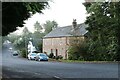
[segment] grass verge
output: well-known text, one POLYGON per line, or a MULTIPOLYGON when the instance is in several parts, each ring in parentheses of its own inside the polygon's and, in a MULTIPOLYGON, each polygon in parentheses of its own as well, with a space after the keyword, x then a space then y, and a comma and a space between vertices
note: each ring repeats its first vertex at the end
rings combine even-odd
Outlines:
POLYGON ((118 63, 118 61, 84 61, 74 60, 70 60, 58 59, 60 60, 53 59, 49 59, 49 61, 64 62, 69 63, 118 63))

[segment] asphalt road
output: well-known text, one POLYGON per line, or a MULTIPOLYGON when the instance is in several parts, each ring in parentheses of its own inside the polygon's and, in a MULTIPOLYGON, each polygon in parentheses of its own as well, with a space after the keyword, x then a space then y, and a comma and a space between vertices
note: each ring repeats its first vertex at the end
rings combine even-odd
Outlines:
POLYGON ((118 64, 116 63, 69 63, 57 62, 53 62, 47 61, 49 62, 44 61, 38 62, 40 61, 33 61, 22 58, 16 57, 18 56, 13 56, 11 51, 9 49, 10 45, 6 45, 2 52, 2 77, 5 78, 36 78, 45 78, 51 80, 49 79, 54 80, 55 79, 61 80, 67 78, 71 79, 75 79, 92 78, 105 78, 105 80, 108 78, 118 78, 118 64))

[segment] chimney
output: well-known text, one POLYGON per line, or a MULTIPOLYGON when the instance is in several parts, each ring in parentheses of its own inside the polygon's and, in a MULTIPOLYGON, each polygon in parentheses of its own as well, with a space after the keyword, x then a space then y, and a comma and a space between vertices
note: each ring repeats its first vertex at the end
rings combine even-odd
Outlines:
POLYGON ((77 28, 77 24, 76 19, 73 19, 72 25, 73 29, 76 29, 77 28))

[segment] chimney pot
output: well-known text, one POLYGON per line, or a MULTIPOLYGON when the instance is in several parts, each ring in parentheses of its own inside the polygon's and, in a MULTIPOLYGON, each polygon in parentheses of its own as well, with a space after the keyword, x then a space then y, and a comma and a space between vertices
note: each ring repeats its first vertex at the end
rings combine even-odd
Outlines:
POLYGON ((74 18, 72 24, 74 30, 77 26, 76 18, 75 20, 74 18))

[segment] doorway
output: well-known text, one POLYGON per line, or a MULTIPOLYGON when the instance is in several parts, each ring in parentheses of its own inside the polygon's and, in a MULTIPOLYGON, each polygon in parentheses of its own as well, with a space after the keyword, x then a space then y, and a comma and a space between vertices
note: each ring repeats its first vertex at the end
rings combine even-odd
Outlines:
POLYGON ((55 50, 56 56, 58 56, 58 49, 55 50))

